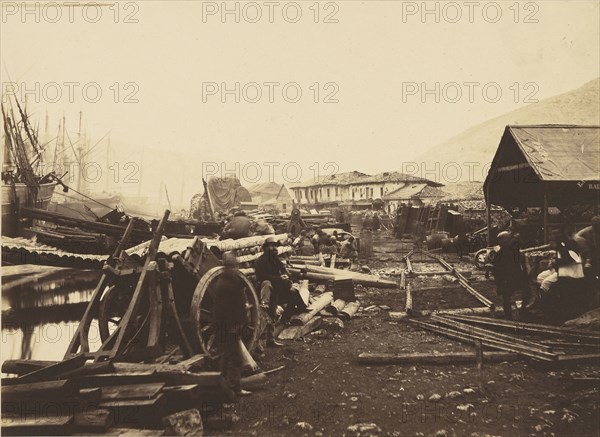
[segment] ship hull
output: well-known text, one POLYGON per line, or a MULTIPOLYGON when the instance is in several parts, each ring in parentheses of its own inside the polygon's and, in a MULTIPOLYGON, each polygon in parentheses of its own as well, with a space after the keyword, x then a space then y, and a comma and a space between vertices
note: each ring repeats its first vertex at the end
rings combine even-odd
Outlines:
MULTIPOLYGON (((17 219, 15 211, 16 199, 18 199, 18 205, 23 206, 28 205, 29 201, 29 195, 26 184, 21 183, 17 183, 13 185, 15 186, 2 184, 2 201, 1 205, 2 211, 2 235, 12 236, 16 236, 18 232, 17 219)), ((56 182, 40 184, 38 195, 38 199, 34 206, 37 208, 46 210, 47 209, 57 184, 56 182)))

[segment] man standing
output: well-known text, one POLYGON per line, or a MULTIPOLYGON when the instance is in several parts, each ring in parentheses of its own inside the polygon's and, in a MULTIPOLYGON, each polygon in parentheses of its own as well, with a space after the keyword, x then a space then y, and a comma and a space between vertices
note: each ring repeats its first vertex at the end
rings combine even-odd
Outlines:
POLYGON ((502 297, 504 314, 507 320, 512 320, 512 305, 511 298, 515 291, 520 291, 524 303, 529 301, 529 286, 527 278, 527 274, 522 262, 522 257, 517 239, 513 237, 510 232, 505 231, 498 234, 497 239, 500 249, 496 252, 492 252, 490 256, 493 266, 493 273, 498 295, 502 297))
POLYGON ((244 291, 245 285, 239 274, 237 259, 230 253, 225 253, 223 257, 224 271, 216 280, 214 291, 214 310, 216 323, 217 335, 222 354, 221 363, 221 371, 230 388, 238 395, 246 395, 251 393, 241 389, 241 370, 243 363, 242 353, 239 343, 243 329, 249 322, 246 297, 244 291))
POLYGON ((267 342, 267 346, 273 347, 283 345, 274 339, 274 324, 277 318, 277 306, 280 304, 287 304, 282 317, 282 321, 287 321, 296 312, 298 312, 306 307, 299 293, 292 291, 292 282, 289 278, 286 267, 279 258, 277 249, 278 241, 273 237, 268 237, 263 244, 263 253, 255 262, 255 272, 257 280, 261 285, 261 304, 267 308, 268 315, 271 319, 266 328, 267 342))

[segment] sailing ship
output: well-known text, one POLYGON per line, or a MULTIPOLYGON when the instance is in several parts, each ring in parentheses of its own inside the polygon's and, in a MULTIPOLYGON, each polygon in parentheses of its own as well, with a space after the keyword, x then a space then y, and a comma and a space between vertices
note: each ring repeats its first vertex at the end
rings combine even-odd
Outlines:
POLYGON ((4 158, 2 172, 2 235, 11 236, 18 235, 18 227, 19 208, 24 207, 34 207, 40 209, 47 209, 59 179, 52 173, 41 175, 40 171, 43 167, 43 149, 39 143, 37 131, 33 129, 26 111, 22 107, 19 101, 15 99, 15 103, 18 111, 18 117, 15 117, 15 112, 12 100, 8 100, 8 106, 1 105, 4 139, 4 158))

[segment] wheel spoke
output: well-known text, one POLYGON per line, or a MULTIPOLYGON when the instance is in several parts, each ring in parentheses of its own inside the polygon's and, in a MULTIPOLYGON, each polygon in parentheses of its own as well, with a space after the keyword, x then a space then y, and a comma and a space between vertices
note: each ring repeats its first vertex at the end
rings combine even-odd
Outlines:
POLYGON ((212 334, 209 339, 207 343, 207 350, 210 351, 215 340, 216 336, 215 334, 212 334))

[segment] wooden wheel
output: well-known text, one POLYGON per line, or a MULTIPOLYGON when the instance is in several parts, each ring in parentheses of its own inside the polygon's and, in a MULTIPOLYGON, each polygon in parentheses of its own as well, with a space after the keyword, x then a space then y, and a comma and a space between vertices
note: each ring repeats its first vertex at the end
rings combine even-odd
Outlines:
MULTIPOLYGON (((203 352, 215 359, 220 353, 218 349, 216 321, 214 317, 214 294, 216 291, 214 287, 215 281, 224 271, 224 267, 214 267, 205 274, 200 280, 196 288, 192 299, 191 308, 191 313, 194 324, 194 336, 199 344, 203 352)), ((237 274, 243 282, 245 286, 244 291, 248 305, 249 317, 250 323, 242 329, 242 340, 248 351, 252 352, 256 346, 260 335, 259 324, 260 324, 259 307, 259 302, 253 286, 246 276, 238 271, 237 274)))
MULTIPOLYGON (((114 285, 110 286, 105 292, 99 306, 98 323, 100 336, 103 344, 117 328, 122 318, 127 310, 133 295, 135 283, 131 286, 123 285, 118 286, 114 285)), ((154 325, 158 323, 160 328, 160 308, 151 310, 148 297, 144 296, 141 301, 137 314, 131 318, 130 322, 126 328, 127 331, 125 339, 125 343, 135 341, 135 345, 145 346, 149 343, 150 337, 154 337, 154 325)))

